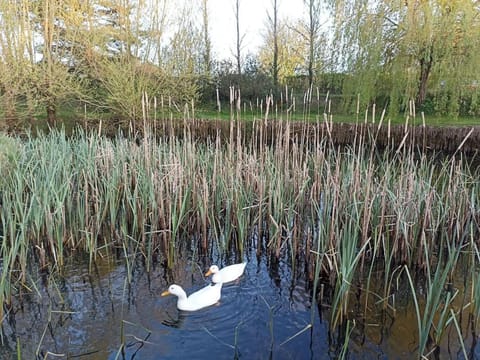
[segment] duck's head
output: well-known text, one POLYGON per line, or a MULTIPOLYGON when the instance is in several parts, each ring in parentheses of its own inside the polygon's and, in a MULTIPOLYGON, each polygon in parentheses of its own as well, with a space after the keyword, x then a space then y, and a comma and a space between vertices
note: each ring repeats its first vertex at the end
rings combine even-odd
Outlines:
POLYGON ((207 276, 218 273, 219 271, 219 270, 218 266, 214 265, 212 265, 209 269, 205 275, 206 276, 207 276))
POLYGON ((161 293, 161 296, 174 295, 179 296, 184 293, 183 289, 180 286, 173 284, 165 291, 161 293))

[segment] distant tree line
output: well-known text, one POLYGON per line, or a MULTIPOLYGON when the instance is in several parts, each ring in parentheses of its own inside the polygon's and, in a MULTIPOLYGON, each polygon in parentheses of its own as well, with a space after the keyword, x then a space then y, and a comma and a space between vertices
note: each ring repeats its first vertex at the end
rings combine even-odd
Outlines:
POLYGON ((215 107, 218 99, 228 102, 232 87, 239 89, 243 100, 252 102, 272 94, 277 101, 288 88, 298 91, 315 90, 317 94, 334 94, 342 97, 342 112, 354 112, 358 105, 363 108, 375 103, 394 114, 404 111, 410 101, 414 100, 418 111, 457 115, 480 115, 480 0, 389 0, 374 2, 367 0, 303 0, 304 16, 299 19, 280 17, 282 1, 272 0, 266 13, 262 44, 256 53, 244 53, 244 32, 242 20, 246 14, 241 0, 230 0, 235 21, 230 30, 232 36, 232 58, 216 59, 212 50, 210 15, 212 11, 208 0, 177 1, 169 0, 93 0, 86 2, 75 0, 0 0, 0 121, 1 127, 13 127, 25 119, 33 120, 43 113, 51 125, 55 124, 62 109, 78 109, 124 121, 142 119, 146 99, 157 106, 168 104, 181 110, 185 104, 199 101, 205 106, 215 107))

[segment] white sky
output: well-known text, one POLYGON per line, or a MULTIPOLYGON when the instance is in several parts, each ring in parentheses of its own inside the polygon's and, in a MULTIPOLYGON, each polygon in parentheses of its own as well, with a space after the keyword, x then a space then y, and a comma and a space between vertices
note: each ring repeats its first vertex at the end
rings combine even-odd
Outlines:
MULTIPOLYGON (((209 0, 209 25, 212 43, 212 48, 214 53, 214 57, 218 59, 232 58, 236 43, 236 28, 234 10, 235 0, 209 0)), ((261 43, 262 34, 266 26, 267 16, 267 10, 271 12, 272 6, 272 0, 240 0, 240 33, 244 35, 242 51, 242 57, 250 52, 255 52, 261 43)), ((284 18, 295 19, 300 18, 304 9, 303 0, 279 0, 279 15, 280 19, 284 18)))

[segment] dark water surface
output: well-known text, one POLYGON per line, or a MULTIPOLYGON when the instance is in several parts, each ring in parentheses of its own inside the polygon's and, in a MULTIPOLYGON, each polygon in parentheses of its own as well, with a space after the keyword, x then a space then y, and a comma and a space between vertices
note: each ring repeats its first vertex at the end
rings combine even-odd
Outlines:
MULTIPOLYGON (((37 353, 39 358, 122 359, 234 359, 306 359, 323 358, 328 352, 327 323, 321 321, 317 309, 312 309, 309 289, 301 272, 294 277, 289 263, 281 260, 274 268, 268 266, 265 257, 245 258, 248 262, 244 275, 236 282, 224 285, 221 300, 217 305, 194 312, 183 312, 176 309, 176 296, 159 297, 172 281, 183 286, 188 294, 205 285, 209 281, 202 276, 208 265, 189 259, 179 259, 171 274, 160 266, 147 273, 141 265, 131 270, 132 282, 129 287, 127 280, 127 266, 106 261, 96 261, 97 266, 89 273, 88 263, 76 263, 68 265, 62 281, 59 276, 46 276, 36 282, 36 288, 15 305, 16 313, 4 331, 8 340, 0 354, 5 358, 16 358, 16 342, 18 337, 22 359, 34 359, 37 353)), ((225 265, 218 259, 217 265, 225 265)))
MULTIPOLYGON (((291 262, 284 259, 276 263, 264 256, 256 257, 253 250, 243 259, 248 261, 245 273, 238 281, 224 286, 219 304, 194 312, 177 311, 175 296, 159 297, 172 281, 181 285, 189 295, 209 282, 203 275, 212 262, 222 266, 240 261, 236 259, 200 259, 189 255, 178 259, 172 272, 156 265, 148 274, 143 265, 98 258, 90 272, 87 261, 75 260, 67 265, 63 274, 44 275, 28 283, 29 290, 15 299, 10 316, 6 316, 3 326, 4 343, 0 345, 0 359, 17 359, 17 345, 22 359, 190 359, 337 359, 344 341, 338 334, 346 333, 344 328, 329 334, 328 303, 320 309, 317 305, 312 306, 310 289, 303 269, 297 268, 293 272, 291 262)), ((413 304, 407 301, 402 305, 399 297, 394 315, 379 311, 373 301, 367 306, 351 307, 348 318, 353 319, 346 359, 414 359, 418 341, 417 320, 413 304)), ((441 347, 440 358, 464 359, 454 332, 450 331, 441 347)), ((480 351, 475 339, 465 339, 468 353, 474 359, 480 351)))

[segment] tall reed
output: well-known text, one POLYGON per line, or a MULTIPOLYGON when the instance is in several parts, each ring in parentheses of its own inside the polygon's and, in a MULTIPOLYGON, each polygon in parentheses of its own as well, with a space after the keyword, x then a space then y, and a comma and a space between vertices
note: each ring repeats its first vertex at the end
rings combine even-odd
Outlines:
MULTIPOLYGON (((366 273, 369 279, 375 267, 385 269, 383 294, 374 294, 385 302, 394 290, 391 285, 398 268, 405 265, 411 273, 420 270, 429 274, 431 283, 444 284, 445 276, 435 279, 436 254, 453 254, 461 245, 463 251, 473 251, 475 241, 465 241, 479 235, 479 172, 457 153, 455 157, 443 159, 434 154, 427 156, 408 146, 378 150, 376 144, 376 130, 359 123, 352 146, 338 147, 331 136, 331 118, 313 123, 294 123, 287 119, 276 122, 266 119, 255 121, 247 132, 235 116, 227 125, 225 134, 219 128, 205 139, 195 137, 197 122, 168 120, 168 126, 145 133, 137 141, 120 135, 110 138, 94 132, 78 131, 68 138, 62 130, 17 141, 21 144, 7 167, 3 168, 0 183, 0 222, 3 261, 0 282, 0 302, 8 304, 14 284, 24 282, 30 258, 36 258, 42 267, 61 266, 72 250, 86 251, 93 263, 97 257, 112 252, 123 255, 126 261, 143 260, 149 270, 154 259, 159 259, 172 268, 181 250, 196 248, 206 251, 215 246, 224 251, 245 249, 253 238, 258 252, 265 251, 277 258, 288 252, 295 258, 304 257, 313 273, 309 275, 317 292, 325 284, 335 288, 331 323, 333 327, 344 319, 356 280, 366 273)), ((428 314, 434 313, 441 302, 436 294, 428 314)), ((473 297, 471 305, 478 309, 479 297, 473 297)))

